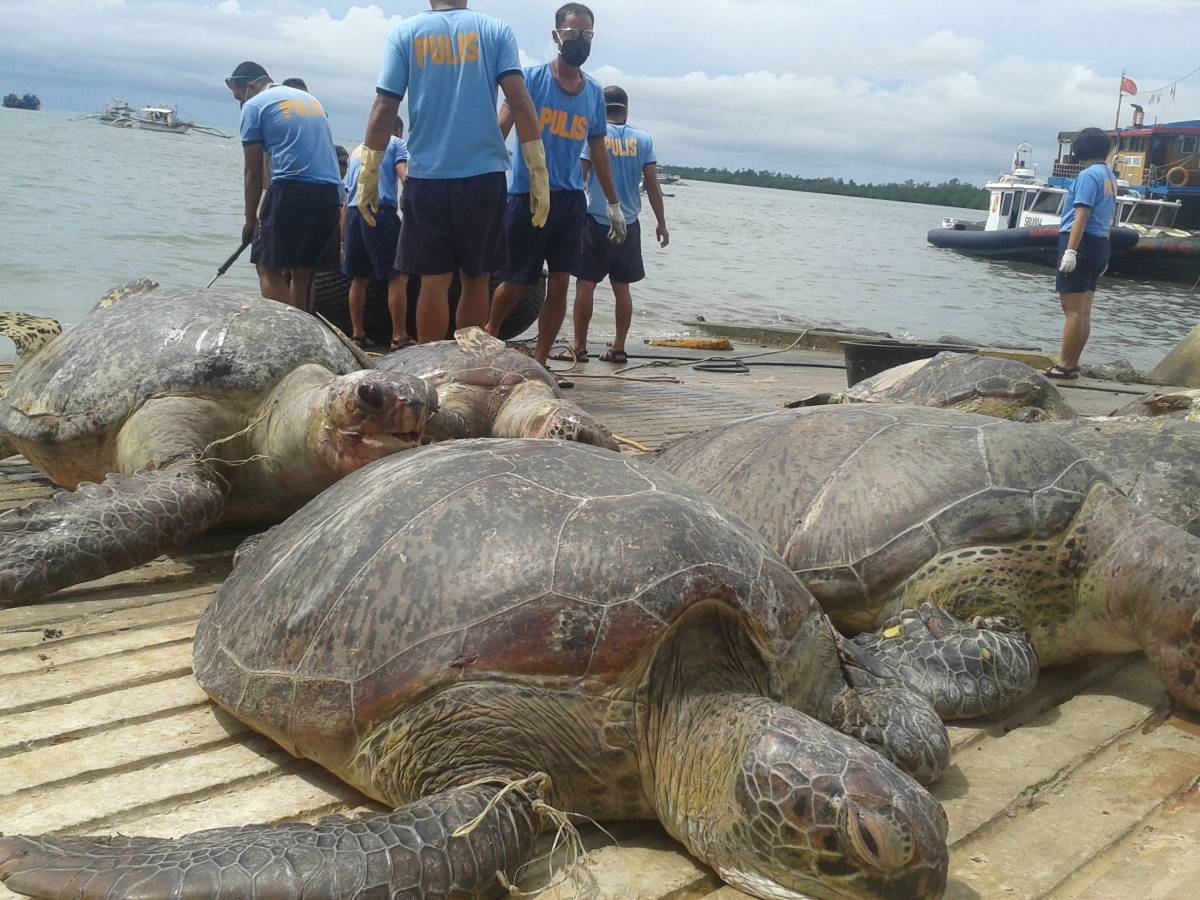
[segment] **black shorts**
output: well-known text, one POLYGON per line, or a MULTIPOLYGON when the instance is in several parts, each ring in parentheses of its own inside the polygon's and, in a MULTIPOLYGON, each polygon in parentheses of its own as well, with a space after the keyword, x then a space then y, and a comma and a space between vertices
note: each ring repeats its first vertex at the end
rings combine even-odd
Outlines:
POLYGON ((509 245, 510 263, 507 271, 500 274, 500 280, 532 285, 540 281, 544 262, 550 271, 576 274, 580 263, 582 243, 582 235, 587 206, 586 195, 581 191, 552 191, 550 197, 550 212, 544 228, 536 228, 532 225, 529 194, 509 195, 505 219, 509 245))
POLYGON ((344 241, 344 251, 341 272, 350 278, 371 278, 389 281, 396 273, 394 266, 397 253, 400 230, 400 220, 396 206, 381 204, 376 214, 376 225, 372 227, 365 220, 356 206, 350 206, 347 212, 344 241))
POLYGON ((630 284, 643 280, 645 276, 641 247, 640 222, 636 220, 627 226, 627 238, 619 247, 608 240, 609 226, 599 222, 589 215, 586 219, 583 236, 581 264, 576 274, 581 280, 598 283, 609 277, 610 282, 630 284))
POLYGON ((326 270, 337 270, 339 252, 338 238, 341 201, 340 185, 333 184, 304 182, 287 179, 271 181, 260 216, 260 236, 257 257, 252 253, 252 260, 269 268, 280 269, 308 268, 326 270))
MULTIPOLYGON (((1085 233, 1077 249, 1077 264, 1075 270, 1070 273, 1057 272, 1056 291, 1061 294, 1066 293, 1086 293, 1095 291, 1101 274, 1107 269, 1110 256, 1110 243, 1107 237, 1102 237, 1085 233)), ((1059 236, 1057 259, 1060 263, 1066 249, 1069 235, 1064 231, 1059 236)))
POLYGON ((505 173, 497 172, 460 179, 407 179, 401 199, 402 224, 395 262, 395 271, 418 275, 442 275, 456 272, 460 269, 472 277, 503 269, 508 263, 508 248, 503 223, 507 189, 505 173))

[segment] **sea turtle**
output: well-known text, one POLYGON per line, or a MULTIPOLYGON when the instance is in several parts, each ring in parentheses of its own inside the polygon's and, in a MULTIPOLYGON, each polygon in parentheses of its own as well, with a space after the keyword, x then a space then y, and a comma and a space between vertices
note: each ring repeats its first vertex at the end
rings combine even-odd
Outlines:
MULTIPOLYGON (((46 342, 18 342, 22 364, 0 399, 0 436, 58 485, 76 490, 0 515, 0 608, 142 563, 218 524, 247 525, 281 520, 340 477, 383 455, 419 444, 428 414, 436 410, 436 392, 417 377, 366 370, 341 336, 316 318, 271 300, 213 292, 157 292, 142 283, 110 293, 74 328, 46 342)), ((0 334, 16 334, 19 318, 0 313, 0 334)))
POLYGON ((1114 412, 1112 416, 1135 418, 1162 417, 1191 422, 1200 422, 1200 389, 1178 389, 1174 390, 1150 392, 1135 398, 1114 412))
POLYGON ((551 374, 533 359, 476 327, 456 331, 455 339, 413 346, 382 357, 375 363, 380 370, 420 377, 437 388, 440 409, 430 420, 426 436, 431 440, 477 437, 559 438, 619 449, 610 432, 583 410, 565 398, 551 374))
POLYGON ((1030 634, 1042 666, 1143 649, 1174 699, 1189 708, 1200 709, 1200 540, 1144 512, 1112 486, 1112 480, 1070 443, 1028 426, 950 411, 902 405, 861 405, 788 410, 740 420, 678 441, 662 450, 656 465, 701 488, 761 532, 801 578, 839 628, 851 633, 884 626, 862 640, 886 653, 889 620, 893 634, 920 633, 929 617, 902 612, 929 602, 962 621, 977 616, 1002 617, 1030 634))
POLYGON ((832 398, 834 402, 901 402, 937 408, 945 408, 1025 422, 1072 418, 1074 413, 1051 382, 1033 368, 1014 360, 966 353, 940 352, 935 357, 906 363, 859 382, 843 393, 832 398))
POLYGON ((136 884, 138 898, 478 898, 500 896, 526 860, 551 807, 604 819, 654 818, 726 881, 761 898, 939 898, 947 878, 946 818, 927 791, 869 747, 818 720, 878 742, 940 743, 944 730, 927 704, 905 687, 878 683, 861 670, 800 582, 748 527, 678 480, 598 448, 553 440, 445 442, 377 462, 335 485, 270 533, 238 564, 198 624, 193 670, 207 694, 241 720, 397 811, 371 819, 225 829, 176 839, 0 838, 0 877, 10 889, 48 897, 115 898, 136 884))
POLYGON ((1071 442, 1111 478, 1118 489, 1146 511, 1195 535, 1200 537, 1200 423, 1167 417, 1080 417, 1068 422, 1046 422, 1031 426, 1057 435, 1071 442))

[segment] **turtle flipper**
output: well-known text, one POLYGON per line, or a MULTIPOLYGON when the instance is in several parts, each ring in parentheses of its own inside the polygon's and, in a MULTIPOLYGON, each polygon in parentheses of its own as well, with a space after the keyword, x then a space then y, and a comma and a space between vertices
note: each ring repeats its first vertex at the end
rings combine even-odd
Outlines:
POLYGON ((296 900, 304 898, 416 897, 484 897, 504 894, 499 872, 514 882, 519 867, 530 857, 540 826, 536 792, 523 789, 501 791, 494 785, 461 788, 430 796, 387 815, 353 820, 337 817, 310 823, 294 823, 211 830, 175 839, 36 837, 0 837, 0 880, 9 890, 47 899, 110 900, 133 897, 145 900, 296 900))
POLYGON ((500 407, 493 423, 490 436, 500 438, 532 438, 565 440, 602 447, 616 451, 620 449, 609 430, 584 410, 570 401, 546 396, 544 385, 532 382, 513 392, 500 407))
POLYGON ((107 309, 128 298, 152 293, 158 290, 161 285, 146 276, 125 283, 111 289, 102 296, 93 308, 93 311, 107 309))
POLYGON ((454 331, 454 338, 460 350, 466 353, 475 354, 491 353, 504 348, 504 342, 488 333, 483 329, 476 326, 472 326, 454 331))
POLYGON ((1034 688, 1037 682, 1039 666, 1037 654, 1026 633, 1001 618, 977 619, 968 625, 933 604, 925 603, 917 609, 907 609, 883 624, 877 631, 858 635, 852 642, 871 658, 891 670, 908 685, 931 701, 942 718, 948 720, 992 714, 1003 709, 1034 688))
POLYGON ((9 338, 15 344, 18 365, 28 360, 42 348, 62 334, 62 326, 57 320, 29 315, 23 312, 0 312, 0 336, 9 338))
POLYGON ((207 530, 220 518, 229 486, 206 467, 195 463, 179 463, 160 470, 142 470, 133 475, 111 475, 101 484, 83 483, 73 492, 64 491, 0 515, 0 608, 32 600, 59 589, 137 566, 207 530))

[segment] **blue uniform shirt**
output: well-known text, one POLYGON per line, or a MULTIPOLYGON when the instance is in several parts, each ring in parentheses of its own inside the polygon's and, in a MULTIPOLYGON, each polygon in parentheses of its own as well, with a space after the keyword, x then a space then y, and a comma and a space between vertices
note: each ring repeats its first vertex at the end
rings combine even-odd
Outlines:
MULTIPOLYGON (((605 143, 610 162, 614 187, 620 201, 626 224, 632 224, 638 217, 642 206, 640 184, 644 168, 657 162, 651 137, 645 132, 627 125, 617 125, 609 123, 605 143)), ((587 184, 588 214, 602 224, 608 224, 607 200, 596 179, 590 177, 587 184)), ((582 156, 586 160, 590 160, 590 149, 585 145, 582 156)))
POLYGON ((1092 211, 1084 229, 1086 234, 1102 237, 1107 237, 1114 220, 1116 204, 1116 186, 1114 177, 1106 164, 1098 163, 1088 167, 1078 175, 1068 189, 1064 205, 1064 212, 1060 225, 1060 233, 1069 233, 1074 222, 1076 206, 1089 206, 1092 211))
POLYGON ((407 92, 411 137, 410 177, 422 179, 459 179, 507 170, 508 156, 496 117, 498 83, 506 76, 521 71, 516 39, 507 23, 468 9, 423 12, 403 20, 389 35, 377 88, 380 93, 402 99, 407 92))
MULTIPOLYGON (((589 138, 606 136, 607 128, 603 91, 598 82, 584 73, 584 86, 579 93, 572 95, 564 91, 555 80, 550 62, 525 69, 526 84, 539 118, 539 126, 547 160, 550 191, 583 190, 582 173, 580 164, 581 154, 589 138)), ((529 172, 520 151, 514 154, 508 193, 521 194, 529 193, 529 172)))
POLYGON ((242 144, 261 144, 265 153, 270 156, 272 181, 292 180, 305 182, 340 184, 341 178, 332 134, 325 110, 312 95, 294 88, 272 85, 247 101, 242 108, 240 132, 242 144))
MULTIPOLYGON (((398 196, 399 188, 395 165, 410 160, 405 140, 392 135, 390 139, 381 164, 378 196, 380 203, 398 207, 398 196)), ((357 192, 357 185, 362 163, 361 154, 362 144, 349 157, 346 176, 343 183, 345 194, 349 203, 353 201, 357 192)))

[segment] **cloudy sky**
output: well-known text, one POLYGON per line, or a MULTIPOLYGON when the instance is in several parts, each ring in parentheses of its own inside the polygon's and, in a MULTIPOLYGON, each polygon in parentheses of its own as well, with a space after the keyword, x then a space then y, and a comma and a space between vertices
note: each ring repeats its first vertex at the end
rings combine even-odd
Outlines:
MULTIPOLYGON (((774 169, 810 177, 829 176, 881 181, 964 179, 978 182, 1006 166, 1016 143, 1030 140, 1044 172, 1053 158, 1057 131, 1113 123, 1121 71, 1126 68, 1143 95, 1199 67, 1200 0, 995 0, 987 3, 914 0, 595 0, 597 36, 588 70, 603 83, 620 83, 631 95, 631 120, 653 133, 662 163, 774 169)), ((387 31, 400 19, 428 7, 418 0, 379 4, 267 0, 0 0, 0 91, 38 92, 48 110, 95 112, 116 95, 136 105, 163 100, 177 104, 183 117, 234 131, 238 112, 221 79, 246 58, 262 62, 276 78, 302 75, 330 113, 339 139, 361 138, 387 31)), ((528 64, 551 57, 554 1, 476 0, 473 7, 511 22, 528 64)), ((1146 108, 1148 122, 1200 118, 1200 74, 1181 82, 1174 97, 1146 108)), ((1128 98, 1121 123, 1128 124, 1128 98)))

